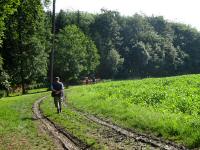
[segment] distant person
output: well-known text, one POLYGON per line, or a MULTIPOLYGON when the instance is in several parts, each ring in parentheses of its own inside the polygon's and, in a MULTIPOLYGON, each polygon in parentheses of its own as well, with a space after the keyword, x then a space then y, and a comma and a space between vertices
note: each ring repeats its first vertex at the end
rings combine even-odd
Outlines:
POLYGON ((51 87, 52 93, 53 98, 54 96, 54 102, 55 106, 57 109, 57 113, 61 113, 62 109, 62 105, 61 102, 62 104, 62 99, 64 95, 64 87, 62 82, 60 82, 60 78, 58 76, 57 78, 56 76, 55 81, 52 85, 51 87))
POLYGON ((96 80, 94 76, 92 79, 93 84, 94 83, 96 83, 96 80))
POLYGON ((87 77, 85 78, 86 84, 89 84, 89 78, 87 77))

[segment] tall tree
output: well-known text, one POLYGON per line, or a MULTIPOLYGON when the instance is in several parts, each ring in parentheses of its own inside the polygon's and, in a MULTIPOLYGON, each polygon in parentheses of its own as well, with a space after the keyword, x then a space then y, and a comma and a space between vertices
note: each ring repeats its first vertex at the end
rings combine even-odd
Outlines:
POLYGON ((178 46, 187 56, 185 60, 184 68, 181 68, 185 70, 185 72, 194 73, 198 73, 200 70, 200 33, 195 29, 183 24, 174 23, 172 26, 174 30, 175 34, 173 42, 175 46, 178 46))
MULTIPOLYGON (((6 28, 5 26, 5 22, 10 16, 11 15, 15 12, 17 11, 17 7, 19 6, 20 2, 20 0, 10 0, 8 1, 1 1, 0 4, 0 11, 1 9, 0 14, 0 48, 2 47, 4 35, 4 32, 6 28)), ((1 75, 0 84, 4 87, 8 87, 9 83, 8 85, 9 81, 8 83, 9 76, 5 71, 3 68, 3 64, 2 51, 0 51, 0 73, 1 75)), ((9 88, 5 88, 7 89, 9 88)))
POLYGON ((107 73, 106 72, 107 78, 114 78, 117 74, 121 68, 124 61, 123 57, 122 59, 121 56, 115 49, 111 49, 108 54, 107 58, 106 59, 107 63, 104 67, 104 68, 107 73))
POLYGON ((8 0, 10 1, 6 0, 8 1, 1 1, 0 4, 0 11, 1 9, 0 14, 0 47, 2 44, 2 39, 4 35, 4 33, 3 33, 6 28, 5 27, 5 20, 16 11, 17 11, 17 7, 19 6, 20 2, 20 0, 8 0))
POLYGON ((66 26, 63 30, 62 29, 58 35, 58 40, 56 48, 57 50, 55 53, 55 58, 56 60, 54 65, 55 65, 56 74, 62 77, 63 80, 67 81, 71 81, 78 80, 81 75, 87 75, 94 72, 99 62, 99 55, 98 55, 96 47, 92 41, 82 32, 80 30, 77 26, 73 25, 71 26, 66 26))
POLYGON ((9 18, 6 22, 6 38, 3 45, 2 51, 2 55, 5 60, 4 67, 12 77, 12 82, 16 84, 22 84, 22 92, 25 93, 25 85, 31 82, 36 80, 42 76, 46 76, 47 62, 47 56, 45 47, 46 43, 46 39, 44 23, 44 13, 42 4, 40 0, 27 0, 25 1, 21 1, 20 7, 18 7, 17 11, 11 16, 9 18))
POLYGON ((98 71, 101 76, 105 78, 109 78, 104 66, 106 66, 107 62, 108 61, 106 61, 110 52, 110 50, 114 49, 119 52, 120 51, 119 48, 121 45, 120 26, 118 22, 120 17, 119 18, 119 13, 115 11, 102 10, 102 14, 96 16, 94 23, 92 24, 91 25, 92 38, 93 38, 98 49, 101 57, 99 71, 98 71))
POLYGON ((90 26, 94 21, 95 16, 96 15, 85 12, 77 11, 78 12, 74 11, 66 11, 66 12, 62 10, 60 10, 60 11, 56 16, 56 33, 58 33, 60 29, 65 29, 63 28, 67 25, 77 25, 85 34, 90 36, 91 32, 90 31, 90 26))

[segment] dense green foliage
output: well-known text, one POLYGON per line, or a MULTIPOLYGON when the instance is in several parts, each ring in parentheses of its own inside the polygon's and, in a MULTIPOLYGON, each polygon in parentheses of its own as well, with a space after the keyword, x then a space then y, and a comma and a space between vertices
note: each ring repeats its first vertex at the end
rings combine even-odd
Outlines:
MULTIPOLYGON (((62 11, 56 14, 55 22, 56 38, 56 45, 54 63, 54 76, 61 76, 63 81, 80 80, 81 77, 93 75, 102 78, 127 78, 157 76, 166 76, 193 73, 200 73, 200 33, 195 29, 183 24, 175 23, 166 21, 162 16, 157 17, 153 16, 150 17, 137 14, 130 16, 121 16, 119 12, 102 9, 102 13, 98 14, 92 14, 84 12, 62 11)), ((50 75, 50 53, 52 45, 52 12, 44 12, 44 8, 51 0, 11 0, 0 3, 1 12, 0 23, 0 72, 3 76, 0 80, 0 89, 7 90, 14 85, 21 85, 24 94, 26 91, 26 85, 39 82, 47 82, 50 75)))
POLYGON ((4 41, 2 49, 2 57, 7 58, 4 62, 4 69, 8 71, 11 76, 12 74, 12 79, 15 84, 20 84, 21 82, 23 87, 25 83, 29 83, 36 80, 41 77, 46 76, 47 72, 47 55, 45 47, 45 39, 44 21, 44 14, 42 5, 40 0, 34 1, 29 1, 27 0, 20 5, 15 13, 6 21, 6 25, 7 29, 5 32, 6 39, 4 41))
POLYGON ((138 76, 165 76, 189 73, 199 73, 200 57, 200 33, 195 29, 183 24, 168 22, 162 17, 149 17, 136 14, 132 16, 121 16, 118 12, 114 11, 102 10, 103 13, 94 15, 82 12, 66 12, 62 11, 57 15, 56 26, 57 31, 64 28, 65 25, 74 24, 83 30, 85 34, 89 35, 95 43, 100 55, 100 66, 98 67, 97 74, 103 78, 127 78, 138 76), (108 63, 108 59, 115 49, 122 61, 123 60, 121 65, 117 65, 114 63, 108 63))
POLYGON ((56 148, 53 144, 53 142, 47 135, 40 133, 40 129, 37 127, 40 125, 38 121, 33 119, 33 114, 31 109, 34 102, 36 100, 45 94, 32 94, 30 95, 4 98, 0 100, 0 148, 1 150, 14 149, 18 149, 22 150, 27 149, 35 150, 42 149, 56 149, 56 148))
MULTIPOLYGON (((102 10, 101 14, 92 14, 83 12, 61 11, 56 16, 56 45, 54 61, 54 76, 60 76, 63 81, 77 81, 82 77, 95 74, 101 78, 125 78, 159 76, 166 76, 193 73, 200 73, 200 33, 195 29, 183 24, 168 22, 162 16, 157 17, 153 16, 149 17, 137 14, 130 16, 121 16, 119 12, 106 10, 102 10)), ((69 96, 72 104, 77 107, 107 117, 128 128, 137 128, 142 130, 151 131, 166 138, 181 142, 191 147, 198 147, 200 142, 199 97, 199 75, 192 75, 172 78, 152 79, 148 79, 137 81, 124 81, 105 83, 92 86, 71 88, 69 96)), ((24 94, 28 88, 28 85, 47 82, 47 75, 50 69, 49 63, 52 39, 52 12, 44 12, 44 6, 48 5, 50 0, 2 0, 0 6, 0 90, 5 90, 8 95, 12 87, 21 88, 24 94)), ((0 116, 3 120, 10 119, 3 113, 16 114, 10 118, 16 121, 16 117, 22 116, 21 111, 26 111, 30 103, 20 100, 13 101, 11 97, 9 102, 2 101, 0 116)), ((21 129, 21 120, 11 125, 21 129)), ((0 130, 10 124, 6 121, 0 124, 0 130)), ((27 136, 24 132, 23 136, 27 136)), ((4 133, 0 137, 1 140, 4 133)))
POLYGON ((165 137, 165 138, 179 142, 190 147, 190 148, 199 147, 200 139, 200 121, 199 117, 200 111, 200 97, 199 92, 200 82, 200 75, 192 75, 188 76, 183 76, 167 78, 154 78, 139 80, 133 80, 101 83, 94 85, 73 87, 68 90, 68 97, 71 104, 81 110, 100 116, 108 118, 114 122, 127 128, 134 129, 143 130, 147 132, 152 132, 157 135, 165 137))
POLYGON ((1 1, 0 4, 0 11, 1 9, 0 14, 0 47, 2 44, 2 40, 4 33, 3 33, 5 29, 5 20, 17 10, 17 6, 20 4, 20 0, 4 0, 6 1, 1 1))
MULTIPOLYGON (((5 25, 5 21, 7 20, 9 16, 13 14, 17 9, 17 8, 20 3, 20 1, 18 0, 11 0, 7 1, 4 1, 0 2, 0 11, 1 9, 0 14, 0 49, 2 46, 4 35, 4 30, 6 29, 5 25)), ((7 89, 10 85, 8 81, 8 74, 4 71, 2 66, 3 64, 3 59, 1 53, 0 54, 0 77, 1 75, 0 80, 0 87, 4 87, 2 88, 7 89)))
MULTIPOLYGON (((52 39, 51 31, 52 25, 52 16, 51 12, 44 12, 44 6, 48 5, 49 0, 34 0, 36 1, 28 0, 14 0, 9 2, 5 1, 1 5, 4 14, 0 20, 0 39, 1 43, 0 52, 0 72, 1 76, 0 81, 0 89, 6 90, 8 95, 12 87, 17 86, 22 87, 22 93, 26 93, 29 85, 35 83, 48 82, 47 74, 50 73, 50 55, 52 39)), ((58 35, 57 49, 55 53, 54 65, 54 76, 60 75, 64 81, 73 80, 79 80, 80 76, 94 72, 99 62, 99 56, 94 42, 77 27, 67 27, 65 23, 62 31, 56 29, 58 35), (63 42, 68 41, 67 44, 63 42)), ((85 28, 85 31, 90 30, 85 28)), ((68 20, 62 20, 66 22, 68 20)), ((86 22, 87 25, 90 24, 86 22)))
POLYGON ((91 40, 86 36, 74 25, 72 26, 67 26, 62 30, 59 32, 57 40, 58 40, 55 55, 55 73, 65 80, 78 80, 81 74, 82 75, 86 75, 92 72, 94 72, 99 62, 99 55, 98 55, 96 47, 92 40, 91 40))

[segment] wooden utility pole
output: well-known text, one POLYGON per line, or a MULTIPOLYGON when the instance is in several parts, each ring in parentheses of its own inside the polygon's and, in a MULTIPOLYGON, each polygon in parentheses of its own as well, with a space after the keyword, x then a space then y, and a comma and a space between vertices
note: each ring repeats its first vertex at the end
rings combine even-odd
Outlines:
POLYGON ((80 11, 78 9, 77 16, 77 24, 79 28, 80 26, 80 11))
POLYGON ((22 27, 23 23, 24 19, 23 21, 24 17, 22 7, 24 4, 26 0, 21 0, 21 3, 18 9, 18 16, 19 14, 18 23, 18 47, 19 53, 18 58, 20 65, 20 72, 21 82, 22 90, 22 94, 25 94, 26 93, 25 84, 25 80, 24 67, 23 56, 24 58, 23 54, 23 50, 24 46, 23 48, 22 35, 22 27))
POLYGON ((52 86, 53 80, 53 71, 54 73, 53 69, 54 67, 53 66, 54 62, 54 58, 55 44, 55 8, 56 0, 53 0, 53 7, 52 22, 52 48, 51 52, 50 67, 50 81, 52 86))

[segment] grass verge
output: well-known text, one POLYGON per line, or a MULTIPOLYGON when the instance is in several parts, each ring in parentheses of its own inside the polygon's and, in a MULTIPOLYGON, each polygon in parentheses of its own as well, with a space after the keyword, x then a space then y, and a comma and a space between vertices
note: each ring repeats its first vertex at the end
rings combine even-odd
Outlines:
POLYGON ((34 102, 45 94, 44 93, 42 94, 33 94, 21 96, 11 97, 4 98, 0 99, 0 149, 3 150, 13 149, 17 150, 30 149, 34 150, 43 149, 56 149, 48 135, 41 133, 38 127, 40 125, 38 121, 33 119, 32 106, 34 102))

